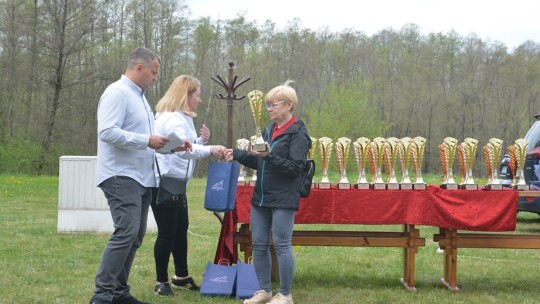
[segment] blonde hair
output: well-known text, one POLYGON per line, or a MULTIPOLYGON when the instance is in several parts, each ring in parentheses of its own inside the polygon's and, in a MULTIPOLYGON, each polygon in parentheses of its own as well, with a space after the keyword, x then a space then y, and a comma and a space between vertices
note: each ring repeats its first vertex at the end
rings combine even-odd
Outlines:
POLYGON ((294 111, 298 103, 298 101, 295 89, 288 85, 294 81, 289 79, 282 85, 273 88, 266 94, 265 99, 265 103, 274 103, 282 101, 289 102, 292 106, 290 111, 294 111))
POLYGON ((186 75, 181 75, 176 78, 171 85, 163 97, 159 101, 156 106, 156 111, 158 113, 167 111, 171 112, 178 111, 182 112, 191 117, 196 117, 196 113, 190 110, 188 103, 188 97, 194 93, 201 85, 200 81, 196 78, 192 76, 186 75))

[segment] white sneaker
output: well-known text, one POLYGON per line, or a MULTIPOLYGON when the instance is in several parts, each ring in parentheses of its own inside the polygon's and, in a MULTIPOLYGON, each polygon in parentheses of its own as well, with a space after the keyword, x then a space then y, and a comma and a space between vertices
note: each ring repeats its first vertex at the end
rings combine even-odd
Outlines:
POLYGON ((255 292, 253 296, 249 299, 244 300, 242 304, 265 304, 272 299, 272 292, 267 292, 263 290, 258 290, 260 291, 255 292))
POLYGON ((292 295, 285 296, 280 293, 278 293, 272 298, 273 299, 269 302, 265 304, 293 304, 293 302, 292 295))

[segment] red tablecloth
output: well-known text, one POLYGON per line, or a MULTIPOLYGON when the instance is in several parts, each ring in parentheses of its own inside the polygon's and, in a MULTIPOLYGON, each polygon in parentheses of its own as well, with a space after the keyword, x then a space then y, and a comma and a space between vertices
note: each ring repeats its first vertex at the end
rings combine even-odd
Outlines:
MULTIPOLYGON (((516 220, 518 191, 507 189, 498 191, 492 190, 444 190, 434 186, 428 186, 426 190, 339 190, 334 188, 326 190, 312 189, 309 197, 301 199, 299 209, 295 217, 295 224, 369 224, 373 225, 392 224, 401 224, 424 225, 452 229, 476 231, 513 231, 516 227, 516 220)), ((253 187, 239 186, 237 192, 236 207, 235 212, 226 212, 215 259, 216 262, 224 258, 236 263, 237 257, 237 249, 233 244, 232 236, 236 228, 236 223, 249 223, 253 187)))
MULTIPOLYGON (((300 206, 295 218, 295 224, 370 224, 374 225, 389 224, 408 224, 433 226, 454 229, 478 231, 515 231, 518 194, 516 190, 445 190, 435 186, 428 186, 426 190, 339 190, 334 188, 329 190, 313 189, 309 197, 301 199, 300 206)), ((249 217, 253 187, 238 186, 236 209, 238 223, 249 223, 249 217)))

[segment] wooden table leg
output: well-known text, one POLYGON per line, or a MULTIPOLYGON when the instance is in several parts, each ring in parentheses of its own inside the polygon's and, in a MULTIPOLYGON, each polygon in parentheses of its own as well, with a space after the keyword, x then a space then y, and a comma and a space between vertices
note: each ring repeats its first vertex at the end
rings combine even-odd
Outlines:
POLYGON ((416 241, 419 237, 419 230, 413 227, 415 225, 403 225, 403 231, 408 238, 408 246, 403 248, 403 277, 401 281, 404 287, 411 291, 417 291, 414 285, 415 267, 415 255, 418 251, 418 245, 416 241))
POLYGON ((448 290, 455 292, 459 292, 460 291, 457 285, 457 229, 448 229, 440 228, 441 233, 447 241, 447 245, 443 247, 444 251, 444 278, 441 279, 441 282, 446 286, 448 290))

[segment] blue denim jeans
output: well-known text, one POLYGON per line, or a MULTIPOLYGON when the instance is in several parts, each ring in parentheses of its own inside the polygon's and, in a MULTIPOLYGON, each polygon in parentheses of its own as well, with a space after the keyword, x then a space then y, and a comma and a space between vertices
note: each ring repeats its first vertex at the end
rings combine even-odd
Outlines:
POLYGON ((290 295, 294 273, 294 257, 292 251, 292 232, 293 232, 295 209, 273 208, 261 207, 252 205, 251 209, 250 222, 252 232, 253 258, 253 262, 261 290, 271 291, 271 278, 272 260, 269 247, 271 234, 273 241, 278 264, 280 285, 279 292, 284 295, 290 295))
POLYGON ((129 273, 137 250, 141 245, 146 231, 148 211, 152 196, 152 188, 146 188, 131 178, 122 176, 115 176, 106 180, 99 185, 107 198, 114 226, 114 230, 105 248, 95 279, 95 300, 110 301, 128 296, 130 288, 128 284, 129 273))

